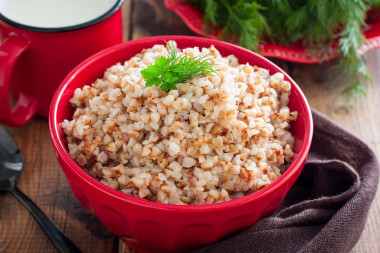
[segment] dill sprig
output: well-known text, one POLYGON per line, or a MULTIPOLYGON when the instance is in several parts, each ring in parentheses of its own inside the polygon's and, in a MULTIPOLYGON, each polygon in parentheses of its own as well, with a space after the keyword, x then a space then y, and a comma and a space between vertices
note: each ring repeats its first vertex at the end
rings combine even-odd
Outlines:
POLYGON ((366 95, 364 83, 371 80, 363 57, 358 54, 358 50, 365 41, 361 29, 365 22, 366 13, 371 7, 380 7, 380 0, 336 0, 332 1, 314 0, 195 0, 186 0, 191 4, 201 9, 204 13, 205 31, 209 32, 216 28, 221 29, 221 39, 233 41, 247 48, 257 51, 260 42, 269 41, 286 45, 297 43, 302 43, 309 53, 312 52, 315 57, 319 57, 329 51, 332 45, 336 43, 341 57, 339 67, 344 70, 347 82, 346 86, 342 88, 342 93, 346 95, 349 102, 355 95, 366 95))
POLYGON ((218 70, 213 67, 214 65, 210 59, 206 56, 198 57, 191 57, 187 55, 181 55, 176 52, 174 44, 169 42, 167 44, 169 48, 169 53, 168 57, 162 56, 155 60, 154 64, 149 66, 145 69, 140 72, 146 81, 145 87, 151 87, 153 86, 160 87, 163 91, 168 92, 166 91, 177 89, 176 84, 186 82, 192 79, 192 78, 210 74, 217 72, 218 70))

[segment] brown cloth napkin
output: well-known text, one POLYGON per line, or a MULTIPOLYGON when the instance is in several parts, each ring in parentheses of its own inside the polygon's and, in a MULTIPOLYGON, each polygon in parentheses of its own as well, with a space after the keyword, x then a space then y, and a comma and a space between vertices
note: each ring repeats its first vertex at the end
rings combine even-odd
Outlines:
POLYGON ((309 155, 305 166, 299 178, 287 195, 284 201, 278 210, 270 216, 260 220, 250 227, 238 233, 199 250, 197 252, 317 252, 349 252, 356 243, 364 227, 369 209, 378 185, 379 175, 379 165, 374 153, 367 145, 320 114, 313 110, 314 128, 314 135, 309 155))

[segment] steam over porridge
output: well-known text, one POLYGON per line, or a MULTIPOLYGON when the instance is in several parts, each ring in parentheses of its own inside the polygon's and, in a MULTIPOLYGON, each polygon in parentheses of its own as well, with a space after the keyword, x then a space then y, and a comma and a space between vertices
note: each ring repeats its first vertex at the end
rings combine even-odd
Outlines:
POLYGON ((85 171, 105 185, 129 195, 154 201, 173 204, 207 204, 235 199, 258 190, 274 182, 287 168, 293 157, 293 147, 294 139, 289 130, 291 121, 297 120, 297 112, 290 112, 288 105, 291 86, 280 72, 270 75, 268 70, 247 64, 239 64, 235 56, 222 57, 215 47, 176 49, 178 54, 184 54, 192 57, 205 56, 211 59, 218 71, 214 74, 193 78, 189 82, 177 84, 177 89, 165 93, 158 87, 146 87, 140 71, 153 64, 158 57, 168 55, 168 46, 156 45, 144 50, 123 64, 119 63, 107 69, 103 78, 97 80, 92 84, 76 90, 70 102, 74 108, 74 114, 71 120, 65 120, 61 125, 67 137, 68 149, 71 156, 85 171))

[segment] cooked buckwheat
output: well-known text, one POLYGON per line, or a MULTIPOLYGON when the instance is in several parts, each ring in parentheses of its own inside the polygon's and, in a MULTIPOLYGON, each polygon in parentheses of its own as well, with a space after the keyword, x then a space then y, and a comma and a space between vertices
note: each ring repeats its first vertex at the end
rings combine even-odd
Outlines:
POLYGON ((63 121, 61 125, 67 137, 68 149, 71 156, 84 170, 104 184, 133 196, 163 203, 178 204, 206 204, 230 200, 258 190, 272 183, 286 170, 294 155, 293 148, 294 139, 289 130, 291 121, 296 120, 298 112, 291 112, 287 106, 291 89, 290 83, 284 80, 284 75, 280 73, 270 75, 268 70, 247 64, 239 64, 235 56, 222 57, 214 46, 200 49, 196 47, 177 50, 179 54, 185 54, 192 57, 203 56, 209 57, 219 71, 212 75, 194 78, 188 82, 178 84, 177 89, 166 93, 156 87, 146 87, 140 71, 153 64, 155 58, 168 55, 168 48, 163 45, 156 45, 143 51, 123 64, 119 63, 107 69, 103 78, 97 80, 90 86, 86 85, 81 89, 76 89, 70 102, 75 109, 72 119, 63 121))

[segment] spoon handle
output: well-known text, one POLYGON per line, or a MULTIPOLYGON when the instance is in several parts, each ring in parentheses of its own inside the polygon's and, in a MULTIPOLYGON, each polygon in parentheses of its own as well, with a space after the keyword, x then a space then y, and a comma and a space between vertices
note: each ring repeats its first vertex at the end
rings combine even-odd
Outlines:
POLYGON ((25 206, 35 219, 40 226, 45 232, 51 240, 57 249, 61 253, 79 253, 81 252, 74 244, 70 239, 66 237, 64 233, 55 225, 37 205, 16 187, 10 191, 25 205, 25 206))

